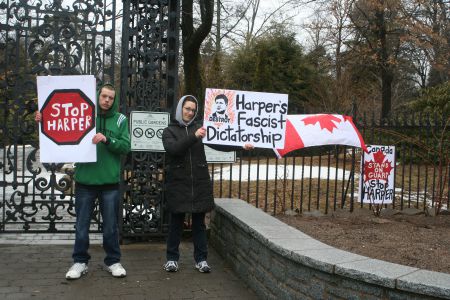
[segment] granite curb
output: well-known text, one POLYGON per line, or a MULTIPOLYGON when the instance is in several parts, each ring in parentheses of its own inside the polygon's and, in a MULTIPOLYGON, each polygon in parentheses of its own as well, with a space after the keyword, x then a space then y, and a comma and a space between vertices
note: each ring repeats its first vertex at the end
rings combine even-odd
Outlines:
MULTIPOLYGON (((249 204, 241 200, 222 198, 216 200, 216 210, 213 214, 222 214, 238 227, 244 233, 250 236, 273 252, 293 262, 336 276, 365 283, 369 285, 388 289, 388 291, 403 291, 421 298, 432 297, 450 299, 450 274, 429 271, 378 260, 337 249, 314 239, 298 230, 278 220, 249 204)), ((219 228, 214 229, 215 234, 222 234, 219 228)), ((228 242, 225 240, 218 243, 219 245, 228 242)), ((233 246, 237 247, 242 238, 233 246)), ((248 249, 246 243, 242 248, 248 249)), ((285 278, 281 275, 274 274, 281 278, 285 278)))

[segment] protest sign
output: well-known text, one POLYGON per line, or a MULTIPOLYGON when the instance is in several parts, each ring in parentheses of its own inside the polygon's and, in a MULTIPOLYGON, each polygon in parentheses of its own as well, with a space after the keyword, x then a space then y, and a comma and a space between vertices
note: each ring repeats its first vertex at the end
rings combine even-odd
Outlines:
POLYGON ((96 162, 96 146, 92 142, 92 137, 96 134, 95 125, 96 108, 95 77, 91 75, 81 75, 79 76, 37 76, 38 106, 41 113, 40 134, 39 133, 40 147, 40 161, 44 163, 77 162, 96 162))
POLYGON ((266 93, 218 89, 206 89, 204 111, 204 126, 207 132, 206 137, 202 140, 206 144, 216 144, 241 146, 247 143, 253 144, 255 147, 266 148, 283 148, 286 125, 286 118, 288 107, 288 95, 284 94, 266 93))
POLYGON ((363 152, 363 156, 361 162, 361 173, 359 185, 359 198, 363 203, 380 204, 388 204, 392 203, 395 195, 394 187, 395 185, 395 146, 390 146, 371 145, 367 147, 368 151, 367 153, 363 152))

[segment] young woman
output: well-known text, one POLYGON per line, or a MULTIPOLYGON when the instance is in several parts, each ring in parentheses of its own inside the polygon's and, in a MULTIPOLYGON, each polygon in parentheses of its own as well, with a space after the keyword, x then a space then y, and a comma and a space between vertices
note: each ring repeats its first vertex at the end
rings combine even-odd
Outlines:
MULTIPOLYGON (((166 183, 165 194, 168 208, 171 215, 166 255, 167 259, 164 269, 169 272, 178 272, 179 248, 186 212, 192 214, 192 226, 194 249, 195 268, 204 274, 212 271, 207 262, 207 245, 205 219, 205 214, 214 208, 213 188, 211 182, 202 139, 206 134, 206 130, 194 121, 197 114, 198 103, 194 96, 185 96, 180 99, 176 109, 175 120, 164 130, 162 139, 166 154, 166 183)), ((236 150, 237 147, 211 145, 216 149, 226 151, 236 150)), ((253 145, 247 144, 242 147, 247 150, 253 149, 253 145)))

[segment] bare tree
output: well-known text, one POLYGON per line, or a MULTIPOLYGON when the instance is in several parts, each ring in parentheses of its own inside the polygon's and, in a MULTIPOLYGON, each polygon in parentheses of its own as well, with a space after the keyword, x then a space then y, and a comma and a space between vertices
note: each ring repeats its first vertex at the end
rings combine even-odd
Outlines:
POLYGON ((414 0, 407 1, 404 7, 404 14, 408 17, 405 26, 408 30, 408 40, 411 44, 411 48, 415 49, 415 52, 419 52, 427 58, 430 65, 427 81, 427 85, 432 86, 446 82, 450 79, 450 0, 414 0))
POLYGON ((216 22, 214 26, 218 26, 220 30, 215 32, 213 37, 216 42, 221 44, 221 47, 236 46, 248 46, 255 39, 278 26, 289 26, 293 25, 293 20, 297 14, 299 9, 305 5, 320 0, 279 0, 276 5, 272 2, 271 8, 263 7, 263 1, 259 0, 247 0, 239 2, 223 0, 218 0, 220 3, 220 14, 217 12, 216 22))
POLYGON ((185 93, 195 95, 198 97, 203 97, 204 89, 201 77, 200 62, 200 48, 203 42, 210 32, 214 14, 214 0, 199 0, 200 23, 195 29, 194 24, 193 6, 194 6, 193 0, 182 0, 182 22, 181 26, 182 30, 182 45, 184 60, 183 68, 184 70, 184 85, 185 93))
POLYGON ((348 58, 346 54, 346 44, 354 37, 354 28, 350 20, 351 4, 351 0, 332 0, 330 1, 318 1, 316 4, 312 21, 305 23, 304 26, 310 37, 312 42, 312 52, 322 48, 326 50, 328 66, 328 72, 331 76, 330 81, 320 83, 316 83, 317 95, 322 95, 327 98, 318 99, 322 104, 324 110, 331 111, 344 108, 350 106, 351 102, 354 98, 351 93, 352 89, 351 78, 350 74, 343 74, 343 69, 347 62, 348 58))
POLYGON ((308 1, 306 0, 299 1, 289 0, 281 0, 278 5, 274 5, 271 9, 262 8, 262 1, 258 0, 245 0, 240 2, 232 0, 216 0, 216 15, 215 22, 212 26, 213 28, 209 37, 209 41, 203 46, 203 64, 205 81, 210 85, 218 87, 223 85, 223 77, 222 62, 228 50, 233 47, 247 47, 257 38, 270 30, 274 30, 277 26, 291 24, 291 20, 295 15, 295 9, 303 3, 312 2, 317 0, 308 1), (216 47, 211 47, 212 43, 216 47))
POLYGON ((404 32, 401 20, 401 0, 366 0, 364 1, 354 1, 352 4, 352 14, 350 15, 352 23, 357 31, 353 50, 357 51, 367 62, 372 62, 376 68, 381 82, 381 119, 388 117, 392 107, 392 85, 394 81, 395 71, 395 65, 400 52, 402 43, 404 39, 404 32))

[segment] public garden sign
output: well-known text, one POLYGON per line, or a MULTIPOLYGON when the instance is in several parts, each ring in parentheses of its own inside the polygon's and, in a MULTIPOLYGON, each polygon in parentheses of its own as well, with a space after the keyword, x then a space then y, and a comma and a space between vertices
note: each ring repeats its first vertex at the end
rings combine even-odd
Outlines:
POLYGON ((163 112, 137 111, 132 111, 130 114, 131 150, 136 151, 164 152, 164 148, 162 142, 162 134, 164 129, 169 125, 170 119, 170 114, 163 112))

